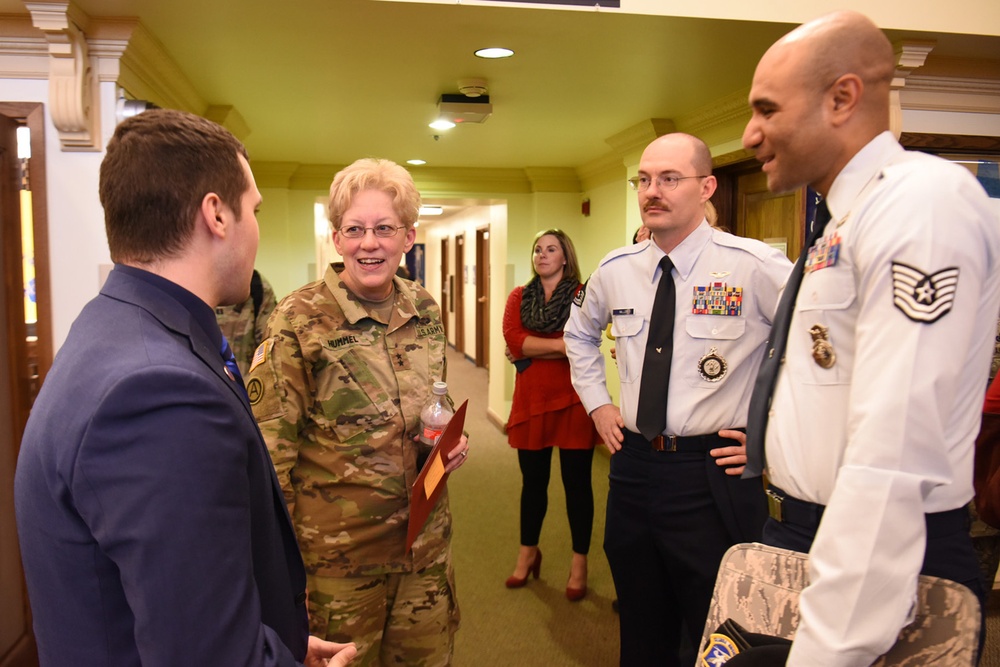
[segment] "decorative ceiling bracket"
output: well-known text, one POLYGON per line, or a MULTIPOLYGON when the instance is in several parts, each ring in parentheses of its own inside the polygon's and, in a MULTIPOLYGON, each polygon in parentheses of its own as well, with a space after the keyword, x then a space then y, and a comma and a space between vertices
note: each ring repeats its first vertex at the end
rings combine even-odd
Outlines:
POLYGON ((896 62, 896 67, 891 84, 890 93, 890 129, 898 140, 902 130, 902 109, 900 93, 912 71, 924 65, 929 54, 936 46, 936 41, 901 41, 893 43, 896 62))
POLYGON ((49 103, 52 120, 59 133, 62 148, 66 151, 102 151, 100 135, 100 119, 96 60, 90 54, 86 38, 87 16, 68 1, 54 2, 24 2, 31 15, 33 25, 44 33, 48 44, 49 62, 49 103))

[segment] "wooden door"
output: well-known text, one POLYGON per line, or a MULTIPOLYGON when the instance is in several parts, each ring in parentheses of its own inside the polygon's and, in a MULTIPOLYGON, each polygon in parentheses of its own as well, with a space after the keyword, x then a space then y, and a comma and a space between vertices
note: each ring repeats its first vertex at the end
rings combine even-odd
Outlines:
POLYGON ((763 172, 757 171, 753 173, 738 175, 736 187, 736 223, 734 231, 739 235, 757 239, 776 245, 783 243, 786 255, 794 262, 797 258, 804 239, 805 195, 802 189, 790 193, 774 194, 767 189, 766 176, 763 172))
MULTIPOLYGON (((0 667, 27 667, 38 662, 17 538, 13 499, 13 479, 19 445, 25 422, 40 381, 39 366, 49 366, 38 362, 37 326, 29 340, 25 316, 25 299, 22 258, 22 225, 21 202, 22 190, 30 180, 30 171, 23 171, 17 148, 17 129, 26 119, 1 114, 13 112, 9 104, 0 109, 0 274, 5 278, 0 294, 0 310, 5 320, 0 329, 0 610, 0 667)), ((41 134, 40 112, 32 122, 41 134)), ((41 151, 41 141, 38 141, 33 151, 41 151)))
POLYGON ((454 273, 454 288, 452 297, 454 301, 455 346, 458 351, 464 354, 465 350, 464 292, 464 285, 466 277, 465 262, 464 234, 460 234, 455 237, 454 273))
POLYGON ((490 303, 489 299, 490 287, 489 240, 489 226, 476 230, 476 361, 477 366, 489 368, 490 314, 490 303))
POLYGON ((449 237, 441 238, 440 250, 441 254, 440 272, 441 278, 441 296, 439 304, 441 311, 442 322, 445 330, 446 338, 449 327, 449 322, 450 314, 453 310, 453 306, 450 302, 450 296, 451 292, 450 288, 449 255, 449 237))

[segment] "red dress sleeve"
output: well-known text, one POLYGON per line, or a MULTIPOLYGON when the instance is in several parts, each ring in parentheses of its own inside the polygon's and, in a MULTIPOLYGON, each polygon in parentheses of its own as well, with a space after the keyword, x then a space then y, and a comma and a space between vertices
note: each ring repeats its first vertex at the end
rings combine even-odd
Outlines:
POLYGON ((518 286, 513 289, 508 298, 505 308, 502 326, 504 339, 513 356, 517 358, 523 358, 523 343, 530 334, 522 325, 520 314, 520 309, 522 298, 523 286, 518 286))
POLYGON ((999 372, 990 385, 986 393, 984 404, 984 413, 995 414, 1000 414, 1000 374, 999 372))

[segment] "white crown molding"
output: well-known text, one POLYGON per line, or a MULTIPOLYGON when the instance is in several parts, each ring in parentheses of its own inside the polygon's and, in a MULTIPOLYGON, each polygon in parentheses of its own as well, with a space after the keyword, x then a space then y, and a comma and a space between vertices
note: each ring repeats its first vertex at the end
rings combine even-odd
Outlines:
POLYGON ((642 121, 605 139, 605 141, 622 160, 626 164, 637 163, 639 154, 651 142, 658 137, 675 131, 675 124, 671 119, 651 118, 642 121))
POLYGON ((63 151, 98 151, 102 149, 97 73, 99 69, 97 56, 91 54, 86 35, 88 17, 69 2, 25 2, 34 26, 42 32, 48 47, 49 108, 53 123, 58 130, 63 151))
POLYGON ((48 44, 40 31, 32 25, 30 15, 8 14, 0 14, 0 79, 47 79, 49 68, 49 55, 48 44))
POLYGON ((746 123, 750 117, 750 111, 748 103, 749 86, 718 99, 691 112, 677 118, 677 129, 703 139, 714 129, 736 123, 746 123))
POLYGON ((181 110, 200 115, 204 113, 209 105, 193 86, 159 41, 137 20, 128 47, 122 57, 120 67, 119 85, 133 97, 150 101, 161 107, 181 110))
POLYGON ((240 140, 244 142, 246 138, 251 133, 251 129, 242 116, 232 105, 209 105, 204 112, 204 117, 224 127, 240 140))
POLYGON ((893 43, 896 68, 890 85, 889 104, 889 127, 894 136, 898 139, 902 128, 902 112, 903 106, 901 92, 907 84, 908 79, 914 69, 921 67, 925 64, 927 57, 936 45, 934 41, 902 41, 893 43))
POLYGON ((584 192, 617 181, 624 184, 627 175, 627 169, 622 157, 614 153, 608 153, 578 167, 577 171, 584 192))
POLYGON ((579 193, 581 189, 580 181, 575 169, 562 167, 526 167, 524 171, 530 183, 532 192, 568 192, 579 193))
POLYGON ((905 87, 899 92, 902 109, 913 110, 945 111, 952 112, 1000 114, 1000 79, 979 79, 950 77, 922 76, 915 74, 907 77, 905 87))

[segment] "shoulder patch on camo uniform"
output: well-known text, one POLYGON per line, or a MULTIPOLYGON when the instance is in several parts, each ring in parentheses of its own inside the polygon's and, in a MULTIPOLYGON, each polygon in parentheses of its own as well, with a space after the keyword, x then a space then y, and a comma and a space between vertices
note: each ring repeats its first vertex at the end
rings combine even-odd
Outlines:
POLYGON ((252 358, 248 373, 252 372, 255 368, 266 360, 269 348, 270 340, 265 340, 256 349, 252 358))

